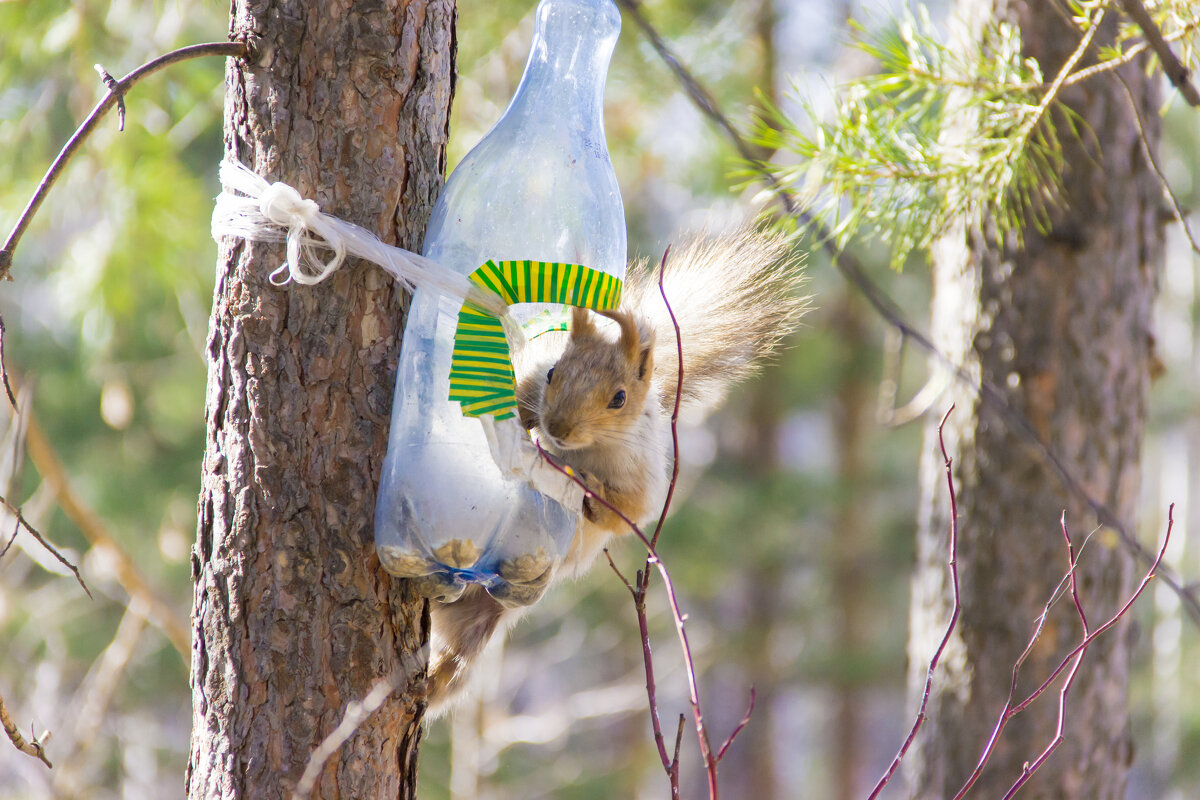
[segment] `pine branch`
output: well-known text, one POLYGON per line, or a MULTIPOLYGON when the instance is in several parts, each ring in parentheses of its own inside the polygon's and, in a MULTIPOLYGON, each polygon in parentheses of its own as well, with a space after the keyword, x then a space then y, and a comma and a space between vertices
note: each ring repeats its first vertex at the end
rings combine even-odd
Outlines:
MULTIPOLYGON (((1116 531, 1125 549, 1143 564, 1153 563, 1155 557, 1133 535, 1107 504, 1097 499, 1042 437, 1023 413, 1009 405, 999 387, 978 377, 940 351, 930 338, 909 321, 897 303, 870 278, 854 254, 836 243, 834 234, 802 207, 789 189, 780 185, 778 177, 762 163, 749 161, 749 171, 762 183, 788 216, 812 230, 816 239, 843 277, 866 299, 873 310, 905 340, 911 340, 957 380, 977 393, 984 405, 997 414, 1005 425, 1030 446, 1047 464, 1071 494, 1085 503, 1101 523, 1116 531)), ((665 60, 678 72, 689 77, 681 82, 687 96, 699 107, 703 102, 707 110, 724 121, 719 127, 732 140, 739 151, 748 146, 724 113, 707 92, 703 98, 693 94, 691 87, 700 85, 647 20, 644 25, 655 33, 665 60)), ((1184 585, 1180 579, 1165 567, 1160 567, 1156 574, 1180 599, 1194 625, 1200 626, 1200 584, 1184 585)), ((1130 61, 1145 49, 1135 45, 1122 56, 1104 63, 1119 66, 1130 61)), ((1075 78, 1062 81, 1066 86, 1108 71, 1086 68, 1077 72, 1075 78)), ((1172 41, 1200 27, 1198 22, 1184 27, 1168 36, 1172 41)), ((633 0, 618 0, 625 8, 633 0)))
POLYGON ((1200 108, 1200 93, 1190 79, 1190 71, 1174 54, 1160 29, 1140 0, 1121 0, 1122 9, 1140 28, 1149 46, 1155 53, 1168 79, 1190 106, 1200 108))

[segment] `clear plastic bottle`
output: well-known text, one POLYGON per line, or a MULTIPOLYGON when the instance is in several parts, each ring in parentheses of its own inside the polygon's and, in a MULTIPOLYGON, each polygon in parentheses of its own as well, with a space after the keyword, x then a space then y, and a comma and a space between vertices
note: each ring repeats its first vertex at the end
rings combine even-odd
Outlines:
MULTIPOLYGON (((623 278, 626 259, 626 235, 622 203, 604 138, 602 98, 607 68, 620 28, 620 15, 611 0, 542 0, 537 9, 535 31, 523 77, 504 115, 455 170, 431 214, 423 254, 466 275, 491 259, 553 261, 580 264, 623 278)), ((395 575, 414 578, 425 596, 452 601, 471 582, 479 583, 505 605, 528 605, 542 595, 551 570, 566 553, 578 525, 578 509, 569 509, 503 472, 493 460, 481 419, 464 416, 460 404, 448 399, 453 340, 461 303, 420 289, 413 296, 400 357, 388 449, 380 485, 375 522, 377 550, 383 566, 395 575)), ((517 308, 517 319, 529 319, 533 306, 517 308)), ((515 418, 494 422, 495 426, 520 426, 515 418)))

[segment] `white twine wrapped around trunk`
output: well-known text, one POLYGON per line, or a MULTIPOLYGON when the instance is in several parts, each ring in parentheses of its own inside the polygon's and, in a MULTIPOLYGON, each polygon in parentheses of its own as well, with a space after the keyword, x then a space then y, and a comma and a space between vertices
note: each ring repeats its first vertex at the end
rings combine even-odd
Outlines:
MULTIPOLYGON (((349 254, 379 265, 410 291, 419 288, 453 297, 498 317, 502 322, 514 356, 526 344, 523 330, 508 312, 509 306, 498 294, 468 281, 467 277, 417 253, 383 243, 376 235, 361 227, 320 211, 319 205, 284 182, 270 183, 236 160, 225 159, 218 170, 223 192, 217 197, 210 227, 214 240, 229 235, 260 242, 286 242, 286 262, 270 275, 270 283, 281 287, 290 281, 312 286, 325 280, 342 265, 349 254), (333 254, 328 260, 322 260, 321 250, 333 254)), ((580 486, 545 463, 528 436, 514 420, 497 421, 482 417, 492 456, 502 471, 526 481, 537 491, 560 502, 567 509, 581 509, 583 491, 580 486)))
POLYGON ((227 159, 220 164, 219 175, 223 190, 217 198, 212 220, 213 239, 228 235, 261 242, 286 242, 286 262, 271 274, 270 281, 276 285, 285 285, 289 280, 306 285, 317 285, 339 268, 348 254, 376 263, 410 290, 419 287, 451 296, 487 311, 509 324, 507 305, 500 296, 469 281, 467 277, 417 253, 383 243, 376 235, 361 227, 322 212, 315 201, 304 198, 291 186, 282 182, 270 183, 239 162, 227 159), (333 256, 324 262, 318 251, 331 251, 333 256))

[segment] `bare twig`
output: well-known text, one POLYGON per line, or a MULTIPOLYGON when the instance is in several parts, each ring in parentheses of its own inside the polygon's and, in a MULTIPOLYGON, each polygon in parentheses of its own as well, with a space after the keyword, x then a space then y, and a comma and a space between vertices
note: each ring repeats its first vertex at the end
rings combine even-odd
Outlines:
MULTIPOLYGON (((212 56, 250 57, 250 46, 243 42, 217 42, 189 46, 175 50, 138 67, 119 81, 109 83, 111 76, 107 76, 108 91, 64 146, 43 178, 0 251, 0 279, 9 279, 15 249, 17 244, 51 188, 62 172, 66 164, 96 127, 104 115, 115 105, 121 103, 124 95, 135 83, 169 65, 193 58, 212 56)), ((102 78, 107 75, 101 70, 102 78)))
MULTIPOLYGON (((1028 657, 1040 639, 1052 606, 1059 595, 1060 584, 1043 607, 1034 627, 1033 631, 1024 649, 1014 662, 1011 670, 1010 689, 1005 705, 980 754, 975 767, 956 795, 956 800, 965 795, 978 780, 1008 722, 1017 713, 1013 711, 1020 671, 1028 657)), ((1066 580, 1074 593, 1076 560, 1073 545, 1067 532, 1064 515, 1060 521, 1067 542, 1070 561, 1066 580)))
MULTIPOLYGON (((1098 518, 1099 522, 1115 531, 1127 551, 1146 564, 1153 562, 1153 554, 1140 544, 1120 518, 1104 503, 1094 497, 1038 432, 1023 413, 1009 405, 1000 389, 986 378, 978 377, 940 351, 930 338, 912 324, 891 297, 871 279, 853 253, 839 248, 826 228, 800 207, 797 201, 761 161, 743 156, 747 163, 780 204, 786 213, 810 229, 839 272, 866 300, 879 317, 917 345, 962 384, 977 392, 981 400, 1015 433, 1029 444, 1073 496, 1080 498, 1098 518)), ((690 99, 728 138, 740 154, 750 153, 748 145, 709 94, 665 43, 662 37, 641 12, 638 0, 617 0, 643 30, 654 48, 676 75, 690 99)), ((1180 599, 1193 623, 1200 626, 1200 585, 1186 586, 1164 566, 1157 575, 1180 599)), ((1138 50, 1136 45, 1122 57, 1113 61, 1114 67, 1133 60, 1138 50)), ((1089 77, 1102 71, 1086 68, 1074 74, 1089 77)), ((1176 38, 1197 27, 1192 25, 1168 38, 1176 38)), ((1062 86, 1071 85, 1079 80, 1068 78, 1061 82, 1062 86)))
POLYGON ((631 584, 617 566, 606 547, 604 553, 611 567, 630 592, 634 602, 639 628, 639 635, 642 644, 647 696, 654 740, 663 766, 668 776, 672 798, 678 798, 680 789, 678 775, 678 736, 673 759, 667 755, 665 738, 663 734, 657 697, 657 691, 645 603, 646 590, 644 579, 645 570, 638 570, 635 584, 631 584))
MULTIPOLYGON (((735 737, 745 726, 753 709, 753 688, 751 692, 750 710, 717 753, 713 751, 705 722, 696 670, 685 625, 688 616, 682 613, 670 574, 656 552, 658 535, 669 510, 678 476, 678 455, 675 447, 673 475, 655 533, 650 538, 626 514, 590 489, 569 465, 560 464, 537 444, 540 456, 556 470, 574 480, 584 491, 586 497, 600 504, 618 516, 642 543, 648 553, 645 569, 639 571, 633 585, 622 575, 609 555, 609 562, 633 596, 643 648, 643 657, 647 680, 647 691, 655 742, 674 797, 678 797, 679 739, 678 734, 674 757, 668 758, 660 721, 645 601, 651 565, 662 578, 682 651, 695 727, 708 782, 710 800, 718 800, 719 792, 717 773, 718 764, 735 737)), ((677 443, 677 421, 682 392, 682 346, 679 328, 669 301, 662 289, 662 275, 667 261, 668 249, 660 263, 660 288, 675 329, 679 360, 679 374, 671 423, 673 438, 677 443)))
POLYGON ((1124 11, 1140 28, 1147 43, 1157 56, 1167 77, 1187 103, 1194 107, 1200 107, 1200 93, 1190 79, 1190 71, 1176 56, 1146 8, 1140 0, 1121 0, 1121 5, 1124 11))
POLYGON ((2 696, 0 696, 0 723, 13 744, 18 750, 42 761, 49 768, 53 767, 45 753, 44 744, 49 737, 49 732, 44 732, 40 738, 31 734, 30 740, 26 741, 9 715, 2 696))
MULTIPOLYGON (((663 580, 682 650, 689 689, 689 698, 693 711, 693 717, 708 777, 710 798, 716 800, 718 793, 716 781, 716 759, 710 745, 703 715, 695 666, 685 625, 688 616, 682 613, 669 571, 657 554, 648 536, 638 525, 619 509, 587 487, 571 467, 560 463, 537 444, 540 455, 555 470, 569 477, 582 488, 586 497, 600 504, 618 516, 642 543, 649 553, 646 571, 639 571, 639 579, 635 586, 645 581, 644 574, 652 565, 663 580)), ((648 629, 643 635, 643 649, 648 675, 648 691, 653 682, 648 635, 648 629)), ((665 745, 659 749, 669 776, 671 763, 665 760, 665 745)), ((652 714, 656 714, 656 697, 651 695, 652 714)), ((644 606, 639 613, 639 626, 644 615, 644 606)))
POLYGON ((929 663, 924 688, 916 717, 907 736, 896 755, 869 795, 869 800, 875 800, 894 775, 926 719, 925 712, 931 692, 933 678, 936 668, 953 632, 961 613, 961 605, 957 564, 958 523, 956 493, 952 471, 952 460, 948 455, 943 436, 944 425, 954 410, 952 405, 944 414, 938 426, 938 441, 944 461, 951 510, 948 567, 951 578, 953 594, 953 611, 944 634, 929 663))
POLYGON ((1096 629, 1089 631, 1085 615, 1078 597, 1075 575, 1076 555, 1063 519, 1062 528, 1067 544, 1071 566, 1068 576, 1071 595, 1083 627, 1083 633, 1080 643, 1067 653, 1047 678, 1020 703, 1014 703, 1018 671, 1040 636, 1054 596, 1047 603, 1026 648, 1014 665, 1009 697, 981 754, 974 770, 952 800, 961 800, 978 779, 991 754, 1000 735, 1009 720, 1037 701, 1063 672, 1068 673, 1059 693, 1058 717, 1055 736, 1037 758, 1026 764, 1021 774, 1002 799, 1009 800, 1046 761, 1063 740, 1066 697, 1073 683, 1083 657, 1091 643, 1123 619, 1157 573, 1169 543, 1173 526, 1174 503, 1169 508, 1167 529, 1163 542, 1150 566, 1136 589, 1118 611, 1096 629))
POLYGON ((1200 254, 1200 246, 1189 225, 1181 205, 1160 166, 1147 139, 1142 116, 1127 81, 1118 71, 1114 74, 1120 83, 1129 102, 1135 124, 1144 155, 1158 178, 1164 193, 1170 202, 1175 216, 1190 244, 1193 252, 1200 254))
POLYGON ((110 534, 104 523, 76 494, 60 460, 31 412, 26 412, 27 431, 26 442, 30 459, 50 488, 59 506, 93 547, 103 550, 112 560, 117 580, 132 599, 144 604, 147 618, 163 633, 186 663, 190 661, 190 632, 186 624, 143 576, 133 560, 110 534))
MULTIPOLYGON (((1075 658, 1071 666, 1070 671, 1059 693, 1056 733, 1052 740, 1032 763, 1027 762, 1023 769, 1022 774, 1005 795, 1005 800, 1012 797, 1019 789, 1046 761, 1064 739, 1063 731, 1065 722, 1067 696, 1086 652, 1086 647, 1075 658)), ((1087 619, 1079 597, 1076 577, 1077 571, 1077 557, 1066 522, 1065 510, 1060 519, 1060 527, 1067 545, 1068 559, 1068 569, 1070 592, 1076 611, 1081 623, 1083 640, 1087 640, 1089 633, 1087 619)))
POLYGON ((678 442, 678 420, 684 377, 684 367, 681 330, 665 291, 664 284, 665 271, 670 251, 669 244, 663 254, 659 267, 659 290, 671 320, 674 331, 677 351, 677 376, 675 396, 671 419, 672 455, 672 473, 662 510, 650 543, 656 545, 672 502, 679 475, 678 442))
POLYGON ((20 520, 14 520, 14 529, 12 534, 5 545, 3 549, 0 549, 0 557, 3 557, 11 547, 15 540, 20 530, 20 520))
POLYGON ((736 738, 746 726, 749 722, 754 710, 756 698, 756 693, 755 688, 751 686, 749 694, 749 701, 747 710, 738 724, 733 730, 719 749, 716 757, 719 762, 722 759, 728 749, 733 743, 736 738))
POLYGON ((49 552, 72 573, 90 599, 92 596, 77 567, 72 563, 50 542, 24 518, 20 509, 5 498, 0 495, 0 504, 16 517, 19 526, 24 528, 49 552))
POLYGON ((636 601, 636 589, 621 571, 614 561, 608 548, 606 547, 603 552, 611 568, 626 587, 634 596, 636 601))
POLYGON ((4 353, 5 337, 6 331, 2 316, 0 316, 0 375, 7 398, 13 410, 16 411, 17 407, 15 396, 10 384, 4 353))
POLYGON ((96 70, 109 92, 115 95, 118 109, 118 131, 123 133, 125 124, 126 109, 124 95, 124 89, 107 71, 101 64, 95 64, 94 69, 96 70))

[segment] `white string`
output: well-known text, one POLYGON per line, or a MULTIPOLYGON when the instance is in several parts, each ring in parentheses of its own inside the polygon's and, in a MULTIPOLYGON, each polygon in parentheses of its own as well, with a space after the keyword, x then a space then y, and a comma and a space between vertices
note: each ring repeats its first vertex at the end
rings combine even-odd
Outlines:
POLYGON ((307 286, 320 283, 341 266, 348 254, 378 264, 410 290, 420 287, 469 302, 500 318, 507 329, 518 328, 509 317, 506 304, 500 296, 469 281, 467 277, 419 254, 384 243, 370 231, 320 211, 317 203, 304 197, 292 187, 282 182, 270 183, 237 161, 226 158, 220 165, 219 174, 223 189, 217 198, 212 220, 212 237, 233 236, 260 242, 286 242, 286 262, 271 274, 270 281, 276 285, 284 285, 290 280, 307 286), (332 252, 332 257, 325 261, 319 251, 332 252))
MULTIPOLYGON (((414 252, 386 244, 365 229, 320 211, 319 205, 282 181, 271 184, 236 160, 226 159, 220 164, 219 175, 223 190, 216 200, 211 227, 214 240, 228 235, 261 242, 286 242, 286 262, 269 275, 272 284, 284 285, 290 280, 303 285, 318 284, 339 268, 349 254, 378 264, 410 290, 420 287, 448 295, 486 310, 501 319, 514 357, 522 350, 527 340, 521 326, 508 312, 509 307, 499 295, 473 283, 464 276, 414 252), (324 261, 317 251, 332 252, 332 257, 324 261)), ((582 489, 545 463, 521 426, 511 419, 499 424, 490 417, 481 417, 494 460, 504 471, 531 484, 536 490, 558 500, 564 507, 578 509, 582 501, 582 489)))

